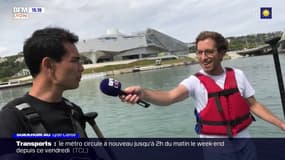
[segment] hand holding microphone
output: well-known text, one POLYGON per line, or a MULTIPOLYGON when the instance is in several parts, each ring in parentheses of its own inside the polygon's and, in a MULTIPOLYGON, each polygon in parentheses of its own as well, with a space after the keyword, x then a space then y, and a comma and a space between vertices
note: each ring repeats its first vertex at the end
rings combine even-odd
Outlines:
MULTIPOLYGON (((128 94, 121 90, 121 83, 118 81, 111 78, 107 78, 107 79, 102 80, 100 86, 101 91, 105 94, 111 96, 127 96, 128 94)), ((150 106, 150 104, 142 100, 137 100, 139 101, 135 102, 141 106, 146 108, 150 106)))

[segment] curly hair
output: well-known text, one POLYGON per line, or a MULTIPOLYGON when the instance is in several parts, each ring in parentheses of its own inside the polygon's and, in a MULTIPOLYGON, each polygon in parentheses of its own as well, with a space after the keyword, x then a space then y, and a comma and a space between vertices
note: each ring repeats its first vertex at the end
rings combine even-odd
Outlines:
POLYGON ((202 32, 197 36, 196 41, 196 47, 198 42, 206 39, 209 38, 213 39, 215 42, 216 47, 219 53, 226 53, 228 49, 228 42, 220 33, 211 31, 204 31, 202 32))

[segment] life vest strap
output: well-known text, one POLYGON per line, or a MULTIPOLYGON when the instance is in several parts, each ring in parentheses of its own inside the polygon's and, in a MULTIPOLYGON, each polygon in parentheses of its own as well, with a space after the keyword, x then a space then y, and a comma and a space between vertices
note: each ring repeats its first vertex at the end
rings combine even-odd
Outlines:
POLYGON ((234 120, 228 121, 208 121, 200 119, 196 122, 201 124, 204 125, 211 125, 215 126, 219 125, 218 126, 222 125, 226 126, 230 126, 232 127, 237 125, 241 123, 245 120, 250 117, 251 117, 253 116, 249 113, 245 115, 234 120))
POLYGON ((79 137, 87 137, 87 136, 84 130, 80 124, 78 120, 80 116, 78 112, 74 109, 72 109, 72 115, 71 113, 70 118, 71 120, 73 125, 74 131, 79 132, 77 133, 81 136, 79 137))
POLYGON ((219 97, 220 96, 215 96, 215 100, 217 109, 219 113, 223 114, 222 111, 223 110, 222 107, 219 97))
POLYGON ((40 116, 38 112, 32 107, 27 103, 22 103, 15 106, 15 107, 22 112, 30 125, 30 129, 35 133, 48 133, 46 128, 45 128, 43 124, 40 116))
POLYGON ((209 93, 208 94, 208 98, 214 97, 219 96, 217 97, 224 96, 228 96, 233 94, 237 92, 239 92, 238 88, 232 88, 230 89, 226 89, 219 92, 209 93))

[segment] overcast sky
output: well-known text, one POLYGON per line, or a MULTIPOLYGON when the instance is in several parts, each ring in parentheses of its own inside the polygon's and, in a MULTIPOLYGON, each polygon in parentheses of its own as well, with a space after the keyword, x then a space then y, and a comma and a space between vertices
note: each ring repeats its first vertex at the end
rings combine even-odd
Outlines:
POLYGON ((152 28, 185 42, 193 42, 198 33, 204 30, 212 30, 220 32, 226 37, 233 36, 238 36, 256 33, 262 33, 278 31, 285 31, 285 7, 283 0, 186 0, 0 0, 0 56, 14 55, 22 50, 23 42, 27 38, 37 29, 49 26, 55 26, 65 28, 78 35, 81 40, 85 39, 96 38, 106 33, 107 29, 114 28, 125 34, 129 34, 140 31, 144 31, 148 28, 152 28), (29 18, 20 20, 13 17, 13 7, 43 7, 45 11, 41 14, 29 14, 29 18), (272 19, 260 19, 260 7, 272 7, 272 19))

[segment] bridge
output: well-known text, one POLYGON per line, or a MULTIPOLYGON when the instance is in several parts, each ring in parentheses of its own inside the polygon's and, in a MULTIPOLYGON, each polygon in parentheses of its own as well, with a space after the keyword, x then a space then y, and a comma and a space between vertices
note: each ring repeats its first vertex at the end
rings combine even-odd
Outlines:
POLYGON ((263 45, 262 45, 255 48, 248 49, 237 51, 236 53, 243 56, 254 56, 263 55, 270 54, 272 50, 271 46, 267 44, 263 45))
MULTIPOLYGON (((268 44, 264 44, 266 45, 262 45, 255 48, 242 50, 241 51, 237 51, 236 53, 243 56, 255 56, 262 55, 271 54, 272 49, 270 45, 268 44)), ((279 42, 278 49, 277 47, 278 53, 285 53, 285 33, 284 31, 279 42)))

